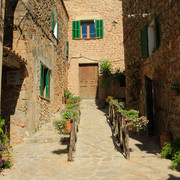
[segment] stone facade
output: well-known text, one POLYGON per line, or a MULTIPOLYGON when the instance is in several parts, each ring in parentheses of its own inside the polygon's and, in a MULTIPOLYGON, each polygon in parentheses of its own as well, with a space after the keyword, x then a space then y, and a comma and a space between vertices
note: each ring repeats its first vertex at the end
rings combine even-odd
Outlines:
POLYGON ((174 0, 161 0, 157 1, 149 0, 139 1, 128 0, 123 2, 123 17, 124 37, 125 57, 125 61, 127 80, 126 84, 127 86, 127 102, 128 108, 138 109, 142 115, 146 114, 146 96, 145 76, 152 80, 153 112, 153 126, 154 134, 158 135, 164 131, 171 131, 173 138, 180 137, 180 95, 176 96, 171 95, 170 84, 174 82, 178 83, 180 85, 180 23, 180 1, 174 0), (154 14, 155 13, 157 18, 159 46, 151 55, 145 58, 141 58, 141 38, 140 29, 146 26, 149 26, 153 19, 154 14))
POLYGON ((66 58, 66 42, 68 39, 68 23, 69 17, 63 2, 64 1, 48 0, 45 4, 43 0, 37 1, 33 0, 30 1, 6 0, 5 21, 5 25, 3 61, 2 105, 2 115, 6 120, 6 122, 9 126, 11 139, 12 143, 18 143, 22 142, 24 137, 30 136, 34 133, 36 128, 47 122, 51 121, 52 117, 62 108, 62 101, 63 91, 67 86, 67 80, 68 64, 66 58), (50 98, 45 98, 40 95, 41 62, 45 68, 47 68, 51 71, 50 78, 50 98), (54 21, 59 23, 59 27, 58 40, 52 32, 52 11, 54 15, 54 21))
MULTIPOLYGON (((70 50, 69 55, 69 59, 70 67, 68 75, 68 88, 76 95, 80 95, 79 84, 79 64, 98 64, 99 68, 101 63, 105 60, 108 60, 112 62, 114 69, 118 68, 122 71, 124 71, 124 60, 123 37, 122 12, 122 3, 117 0, 113 1, 109 0, 103 0, 99 1, 95 0, 86 0, 82 1, 78 0, 64 0, 68 13, 70 17, 68 32, 69 36, 69 48, 70 50), (104 23, 104 38, 96 38, 84 39, 86 38, 73 39, 72 34, 72 21, 83 20, 94 20, 102 19, 104 23)), ((125 88, 116 87, 117 96, 123 97, 125 96, 124 91, 125 88)), ((105 95, 103 89, 99 86, 99 99, 105 99, 105 95)), ((113 92, 109 92, 108 95, 113 95, 113 92)))

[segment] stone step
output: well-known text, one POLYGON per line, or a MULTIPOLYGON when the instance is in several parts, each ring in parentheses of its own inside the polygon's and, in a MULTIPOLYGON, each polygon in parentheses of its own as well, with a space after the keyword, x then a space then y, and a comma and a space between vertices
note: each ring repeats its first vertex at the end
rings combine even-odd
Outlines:
POLYGON ((90 99, 83 99, 80 104, 80 108, 82 109, 83 108, 98 108, 98 100, 90 99))
POLYGON ((49 123, 47 123, 42 126, 34 135, 30 137, 24 138, 24 143, 28 144, 45 143, 61 142, 62 139, 67 138, 70 136, 67 134, 58 134, 58 132, 55 128, 52 122, 49 123))

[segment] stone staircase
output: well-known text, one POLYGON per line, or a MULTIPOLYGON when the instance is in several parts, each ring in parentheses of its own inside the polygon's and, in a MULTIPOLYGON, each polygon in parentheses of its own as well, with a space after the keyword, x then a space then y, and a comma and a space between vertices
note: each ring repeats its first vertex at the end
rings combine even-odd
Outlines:
POLYGON ((94 99, 83 99, 80 104, 80 109, 83 109, 86 108, 84 109, 89 108, 87 109, 92 108, 97 108, 98 110, 99 106, 99 101, 94 99))
POLYGON ((47 143, 53 143, 57 142, 61 143, 62 141, 62 139, 69 138, 69 135, 58 134, 58 133, 53 124, 53 122, 48 122, 50 123, 47 123, 43 125, 39 129, 32 137, 24 138, 24 143, 26 144, 47 143))

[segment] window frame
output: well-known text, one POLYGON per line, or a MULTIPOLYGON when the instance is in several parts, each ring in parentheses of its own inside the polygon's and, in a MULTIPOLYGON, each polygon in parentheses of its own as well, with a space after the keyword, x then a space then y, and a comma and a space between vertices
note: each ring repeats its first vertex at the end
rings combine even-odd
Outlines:
POLYGON ((59 35, 59 22, 55 21, 55 19, 56 19, 54 15, 54 11, 52 11, 51 16, 51 30, 53 34, 53 35, 58 41, 59 35))
POLYGON ((153 16, 153 21, 152 19, 148 26, 143 27, 140 31, 141 39, 141 56, 142 58, 146 58, 153 54, 158 48, 159 46, 159 39, 158 28, 157 17, 155 13, 153 16), (150 41, 152 38, 150 40, 150 34, 153 34, 151 33, 149 32, 153 30, 154 37, 153 35, 153 39, 154 38, 150 43, 150 41), (152 45, 153 43, 154 47, 152 49, 152 45))
POLYGON ((83 20, 80 20, 72 21, 72 39, 89 39, 104 38, 104 24, 103 19, 93 20, 95 19, 87 19, 83 20), (83 38, 82 35, 82 25, 83 23, 87 23, 88 24, 87 29, 87 38, 83 38), (92 23, 93 22, 95 26, 95 37, 90 37, 90 25, 88 25, 92 23))
POLYGON ((51 77, 50 79, 51 74, 51 70, 41 62, 40 63, 40 96, 49 100, 50 100, 50 87, 51 77))

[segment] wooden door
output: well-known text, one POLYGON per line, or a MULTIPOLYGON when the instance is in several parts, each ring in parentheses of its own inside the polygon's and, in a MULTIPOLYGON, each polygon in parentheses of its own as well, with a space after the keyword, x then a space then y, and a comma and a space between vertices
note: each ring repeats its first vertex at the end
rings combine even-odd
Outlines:
POLYGON ((80 94, 81 98, 86 99, 96 99, 98 95, 98 64, 80 64, 79 67, 79 82, 80 88, 79 86, 80 92, 80 94))
POLYGON ((153 121, 153 94, 152 96, 153 84, 151 79, 150 79, 146 76, 145 75, 145 80, 146 96, 146 114, 148 121, 149 119, 148 128, 148 135, 151 136, 154 134, 153 121))

